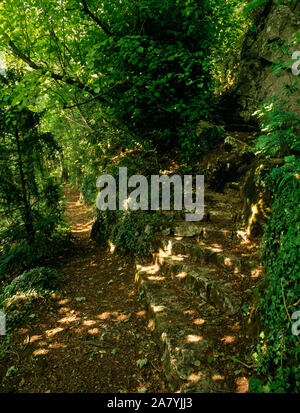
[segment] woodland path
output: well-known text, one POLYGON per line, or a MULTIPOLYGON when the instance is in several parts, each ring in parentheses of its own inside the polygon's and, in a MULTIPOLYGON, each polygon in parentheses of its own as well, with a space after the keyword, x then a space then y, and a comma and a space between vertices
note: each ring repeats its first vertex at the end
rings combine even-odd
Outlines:
POLYGON ((97 246, 89 239, 92 222, 88 215, 87 209, 79 200, 79 193, 67 185, 65 192, 67 218, 73 233, 73 246, 54 264, 62 274, 63 281, 60 290, 41 308, 40 304, 33 310, 35 317, 27 321, 14 335, 7 367, 13 364, 17 367, 17 373, 2 380, 1 392, 37 393, 78 392, 100 393, 141 392, 166 392, 160 361, 160 353, 148 327, 145 306, 139 298, 134 282, 134 265, 130 258, 109 254, 105 248, 97 246))

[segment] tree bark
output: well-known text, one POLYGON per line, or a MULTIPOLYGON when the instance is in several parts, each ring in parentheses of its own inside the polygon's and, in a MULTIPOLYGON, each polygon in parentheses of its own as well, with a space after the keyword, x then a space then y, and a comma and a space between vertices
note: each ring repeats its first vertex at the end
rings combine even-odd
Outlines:
POLYGON ((24 167, 23 163, 21 147, 19 133, 17 127, 15 131, 16 145, 17 143, 18 162, 17 160, 19 171, 22 190, 22 198, 24 206, 24 210, 22 215, 24 222, 27 235, 27 240, 29 244, 33 244, 35 237, 35 233, 32 216, 32 213, 28 196, 24 171, 24 167))

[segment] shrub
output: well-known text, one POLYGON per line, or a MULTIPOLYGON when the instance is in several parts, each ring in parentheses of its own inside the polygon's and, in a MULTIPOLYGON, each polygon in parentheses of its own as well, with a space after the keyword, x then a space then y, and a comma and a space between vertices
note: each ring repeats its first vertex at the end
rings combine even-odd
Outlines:
POLYGON ((4 289, 3 293, 0 297, 0 306, 5 311, 7 324, 7 329, 10 330, 15 327, 24 320, 32 306, 32 304, 42 297, 48 296, 52 291, 57 289, 60 281, 60 277, 56 270, 48 267, 37 267, 23 273, 17 277, 4 289))
POLYGON ((254 377, 251 381, 251 390, 259 392, 299 392, 300 384, 300 353, 299 338, 292 334, 292 314, 299 310, 300 282, 299 283, 300 265, 300 178, 299 139, 300 121, 293 113, 281 110, 275 106, 271 106, 264 114, 264 134, 258 140, 256 148, 260 153, 266 156, 280 156, 293 153, 284 157, 285 165, 273 169, 265 176, 264 183, 271 192, 273 201, 270 217, 265 227, 262 246, 262 257, 265 273, 265 278, 259 289, 260 299, 259 313, 262 327, 256 352, 254 354, 257 364, 258 373, 267 379, 263 381, 254 377))
POLYGON ((151 242, 159 227, 164 226, 167 222, 167 218, 155 212, 139 211, 132 211, 99 211, 97 219, 93 227, 92 234, 93 239, 98 242, 104 244, 108 244, 109 240, 114 246, 116 252, 125 251, 129 252, 135 256, 146 256, 151 255, 151 242))

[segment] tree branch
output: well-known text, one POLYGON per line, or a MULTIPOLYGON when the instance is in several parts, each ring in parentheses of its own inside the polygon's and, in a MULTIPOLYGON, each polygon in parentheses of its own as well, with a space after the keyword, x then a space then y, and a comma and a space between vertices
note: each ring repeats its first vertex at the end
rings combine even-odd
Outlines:
POLYGON ((5 33, 3 33, 4 38, 8 41, 8 44, 14 54, 26 63, 32 68, 36 70, 43 69, 42 67, 38 65, 34 62, 27 56, 21 51, 17 48, 15 44, 11 41, 10 37, 5 33))
POLYGON ((85 101, 74 104, 69 106, 63 105, 63 109, 71 109, 75 107, 79 107, 83 105, 85 105, 97 99, 98 99, 99 96, 98 95, 93 97, 92 98, 85 101))
POLYGON ((109 36, 112 36, 112 32, 110 30, 109 26, 105 23, 104 23, 94 14, 89 10, 86 0, 81 0, 83 7, 82 11, 87 15, 93 20, 94 20, 99 27, 109 36))
POLYGON ((61 81, 70 85, 75 85, 81 90, 88 92, 98 100, 104 103, 107 103, 107 100, 100 96, 95 93, 94 90, 85 85, 79 81, 75 79, 69 77, 65 77, 52 71, 52 70, 43 66, 37 64, 29 57, 20 50, 13 42, 8 35, 4 33, 4 37, 7 41, 10 48, 14 54, 16 56, 26 63, 35 70, 40 70, 44 74, 48 72, 54 80, 61 81))

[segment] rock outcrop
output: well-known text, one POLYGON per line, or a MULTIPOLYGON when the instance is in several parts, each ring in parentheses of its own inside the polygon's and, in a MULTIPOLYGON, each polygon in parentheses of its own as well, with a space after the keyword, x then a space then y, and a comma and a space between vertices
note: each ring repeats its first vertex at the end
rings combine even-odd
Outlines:
MULTIPOLYGON (((286 62, 291 60, 293 52, 299 50, 299 46, 293 46, 291 43, 293 38, 299 30, 300 18, 300 5, 299 0, 284 1, 270 0, 262 7, 256 10, 255 24, 256 29, 253 33, 248 33, 244 42, 241 58, 241 63, 239 67, 234 88, 231 97, 237 105, 239 115, 247 122, 251 120, 253 114, 257 109, 259 103, 281 94, 283 84, 292 85, 297 79, 290 69, 282 70, 280 77, 271 70, 272 65, 279 62, 282 57, 282 53, 277 46, 281 49, 286 46, 290 45, 289 55, 284 58, 286 62)), ((288 104, 294 113, 300 114, 300 107, 297 103, 297 96, 293 95, 289 100, 288 104)))

